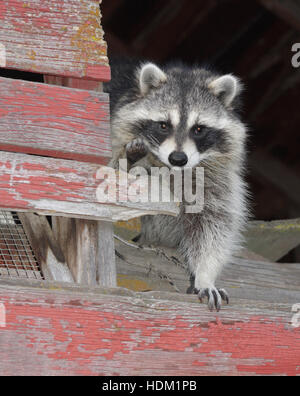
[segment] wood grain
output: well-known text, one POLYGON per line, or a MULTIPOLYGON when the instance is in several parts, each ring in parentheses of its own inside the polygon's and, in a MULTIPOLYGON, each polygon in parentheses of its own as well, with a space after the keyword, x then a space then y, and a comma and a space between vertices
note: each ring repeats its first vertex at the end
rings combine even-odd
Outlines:
POLYGON ((286 255, 292 250, 300 245, 300 219, 291 219, 287 220, 282 220, 266 222, 262 221, 254 221, 250 223, 245 235, 248 249, 274 262, 279 260, 286 255))
POLYGON ((0 78, 0 150, 26 153, 91 162, 105 165, 109 160, 111 155, 109 103, 109 96, 104 93, 81 90, 10 79, 0 78))
MULTIPOLYGON (((293 304, 300 303, 300 264, 282 264, 234 258, 225 268, 217 281, 217 286, 226 289, 230 296, 231 303, 238 299, 258 300, 273 303, 289 303, 291 307, 293 304)), ((185 293, 190 285, 189 276, 183 265, 179 265, 181 259, 177 252, 173 249, 161 248, 166 255, 170 258, 176 257, 179 261, 178 265, 153 251, 149 251, 133 248, 122 243, 116 239, 117 261, 117 270, 119 278, 119 285, 128 287, 135 286, 136 283, 142 282, 144 286, 141 290, 166 291, 185 293)))
POLYGON ((259 0, 261 4, 269 10, 273 12, 280 18, 287 22, 291 26, 295 28, 300 32, 300 6, 298 0, 286 0, 282 1, 278 0, 259 0))
POLYGON ((0 328, 0 370, 3 375, 195 375, 238 375, 242 376, 257 375, 299 375, 300 337, 300 330, 291 326, 291 307, 285 306, 278 310, 269 305, 257 302, 255 307, 250 308, 240 303, 236 306, 224 309, 221 313, 210 313, 205 305, 201 305, 195 297, 176 295, 172 302, 161 294, 157 299, 150 293, 133 293, 117 289, 113 292, 107 289, 89 290, 74 288, 63 288, 59 285, 47 285, 31 287, 19 285, 17 289, 13 284, 0 281, 0 301, 4 304, 6 311, 6 327, 0 328))
POLYGON ((163 213, 171 215, 178 215, 179 207, 174 203, 135 203, 129 202, 115 203, 111 202, 100 204, 97 200, 96 192, 99 185, 104 180, 97 180, 96 176, 99 169, 99 165, 51 158, 46 159, 42 157, 21 154, 0 152, 0 207, 17 211, 23 211, 36 212, 44 214, 69 217, 111 221, 126 220, 146 214, 152 214, 163 213))
POLYGON ((99 5, 99 0, 29 0, 25 2, 20 0, 1 0, 0 5, 0 39, 6 50, 6 68, 24 70, 38 73, 108 81, 110 77, 110 70, 107 57, 107 46, 104 40, 99 5))
POLYGON ((104 222, 98 222, 97 227, 98 248, 96 257, 97 261, 97 272, 98 284, 102 287, 116 287, 117 285, 116 261, 115 256, 115 249, 113 227, 112 223, 104 222))
POLYGON ((105 287, 116 287, 116 266, 115 259, 114 242, 112 230, 112 224, 108 222, 101 222, 76 219, 69 219, 58 217, 52 219, 53 231, 60 246, 65 255, 66 260, 75 280, 75 282, 83 286, 90 286, 94 287, 98 285, 105 287))
POLYGON ((80 284, 83 286, 97 286, 96 277, 96 266, 95 264, 96 248, 92 238, 95 222, 96 221, 91 221, 85 220, 86 224, 89 223, 89 227, 87 226, 85 230, 81 229, 82 233, 81 235, 78 228, 78 223, 82 220, 57 217, 52 217, 52 226, 55 237, 66 258, 66 261, 76 283, 80 284))
MULTIPOLYGON (((113 233, 113 225, 108 222, 100 222, 88 220, 76 219, 69 219, 61 217, 52 218, 53 230, 67 259, 68 265, 76 282, 82 285, 116 287, 116 268, 113 233)), ((67 86, 71 88, 88 89, 102 92, 102 83, 80 79, 66 77, 44 76, 45 82, 50 84, 67 86)))
POLYGON ((39 216, 35 214, 27 213, 19 213, 19 218, 23 226, 33 251, 42 271, 44 279, 63 282, 73 282, 73 278, 68 267, 63 253, 61 250, 59 245, 55 239, 51 228, 45 216, 39 216))

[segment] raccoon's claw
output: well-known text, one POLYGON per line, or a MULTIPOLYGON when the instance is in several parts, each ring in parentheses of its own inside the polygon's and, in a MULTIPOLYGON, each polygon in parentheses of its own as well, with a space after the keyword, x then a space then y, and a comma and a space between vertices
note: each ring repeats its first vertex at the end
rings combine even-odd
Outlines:
POLYGON ((134 163, 146 156, 148 151, 142 139, 143 138, 137 138, 127 144, 126 148, 126 152, 128 160, 132 163, 134 163))
POLYGON ((212 311, 215 309, 219 312, 221 308, 222 302, 222 300, 229 304, 229 297, 226 291, 227 290, 222 289, 210 288, 205 288, 207 289, 195 290, 195 291, 198 295, 199 300, 202 302, 204 298, 207 298, 208 302, 208 308, 212 311))

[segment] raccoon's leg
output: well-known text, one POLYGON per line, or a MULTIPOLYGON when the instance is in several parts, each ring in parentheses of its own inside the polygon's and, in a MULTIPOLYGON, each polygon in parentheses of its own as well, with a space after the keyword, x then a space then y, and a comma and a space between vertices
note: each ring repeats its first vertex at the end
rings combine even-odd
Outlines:
POLYGON ((205 213, 200 215, 186 220, 184 234, 180 246, 180 250, 185 258, 194 279, 194 290, 198 295, 201 301, 207 296, 209 309, 211 310, 215 309, 219 311, 223 300, 229 304, 229 298, 227 292, 223 289, 217 289, 215 285, 215 281, 225 265, 231 258, 235 243, 235 233, 230 226, 225 225, 220 218, 215 218, 212 216, 205 216, 205 213))

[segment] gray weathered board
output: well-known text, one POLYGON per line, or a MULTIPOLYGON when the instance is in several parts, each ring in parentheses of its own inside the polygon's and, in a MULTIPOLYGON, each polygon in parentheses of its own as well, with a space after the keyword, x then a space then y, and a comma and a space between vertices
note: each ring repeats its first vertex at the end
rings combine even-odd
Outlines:
MULTIPOLYGON (((216 285, 226 288, 233 300, 237 299, 256 300, 265 301, 271 303, 288 303, 292 305, 300 302, 300 264, 284 264, 246 260, 239 258, 235 258, 225 269, 216 285)), ((176 265, 176 260, 169 260, 153 251, 134 248, 116 240, 118 281, 121 285, 128 286, 141 291, 165 291, 179 293, 185 293, 189 285, 189 277, 180 263, 176 265)), ((169 258, 177 256, 175 251, 163 249, 169 258)))
POLYGON ((60 375, 111 376, 146 375, 183 376, 187 375, 202 376, 255 376, 267 375, 290 376, 299 375, 300 334, 298 329, 293 327, 291 305, 283 303, 277 304, 255 300, 235 299, 219 313, 209 312, 205 304, 200 304, 196 296, 180 295, 174 293, 160 292, 137 293, 124 289, 85 288, 71 285, 35 281, 19 282, 0 280, 0 300, 6 312, 6 325, 0 329, 0 371, 2 375, 60 375))
POLYGON ((247 245, 248 249, 272 261, 277 261, 299 245, 300 245, 300 219, 294 219, 292 220, 284 220, 267 222, 259 221, 251 222, 246 235, 247 245))

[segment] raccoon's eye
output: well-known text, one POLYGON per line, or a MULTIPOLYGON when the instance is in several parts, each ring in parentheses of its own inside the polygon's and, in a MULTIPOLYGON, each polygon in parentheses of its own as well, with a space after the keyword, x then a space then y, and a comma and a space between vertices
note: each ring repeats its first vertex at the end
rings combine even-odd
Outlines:
POLYGON ((169 128, 169 127, 168 123, 164 122, 160 122, 159 124, 160 126, 160 130, 161 128, 162 132, 167 132, 169 128))
POLYGON ((193 133, 195 136, 199 136, 203 131, 204 128, 202 126, 198 125, 193 128, 193 133))

